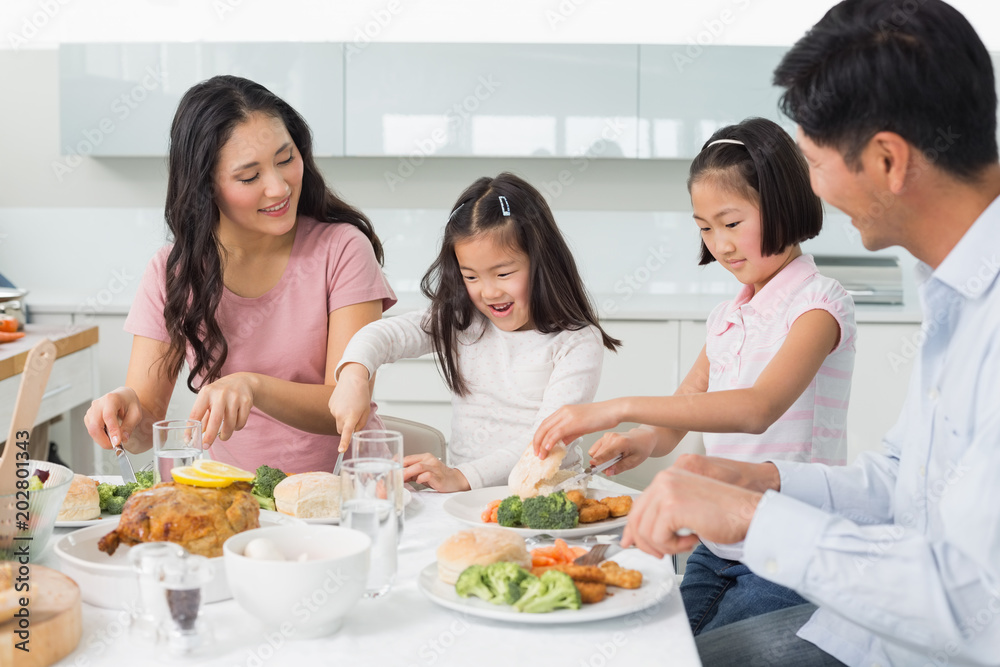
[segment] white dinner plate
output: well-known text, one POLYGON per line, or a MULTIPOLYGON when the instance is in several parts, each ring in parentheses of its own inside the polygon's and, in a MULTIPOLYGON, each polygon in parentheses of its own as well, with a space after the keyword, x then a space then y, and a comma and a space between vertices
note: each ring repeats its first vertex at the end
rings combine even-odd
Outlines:
MULTIPOLYGON (((340 521, 339 516, 337 517, 302 518, 298 519, 308 524, 339 525, 340 521)), ((403 501, 404 507, 409 505, 412 499, 412 494, 408 489, 404 488, 403 491, 403 501)))
MULTIPOLYGON (((498 524, 482 522, 481 515, 490 502, 512 495, 507 486, 497 486, 477 489, 452 495, 443 505, 444 512, 465 523, 477 526, 494 526, 498 524)), ((547 534, 565 539, 606 532, 622 528, 626 525, 628 516, 623 516, 592 523, 580 524, 573 529, 541 530, 525 528, 508 528, 526 537, 541 534, 547 534)), ((598 499, 622 495, 624 494, 597 489, 588 489, 587 498, 598 499)), ((638 494, 628 494, 636 498, 638 494)))
POLYGON ((433 563, 422 569, 418 579, 418 588, 437 604, 469 615, 503 621, 535 625, 546 624, 580 623, 622 616, 645 609, 659 602, 669 594, 674 587, 674 575, 668 561, 660 561, 631 548, 618 554, 612 559, 626 569, 637 569, 643 573, 643 583, 639 589, 625 589, 608 586, 608 596, 599 603, 585 604, 578 610, 563 609, 547 613, 522 613, 507 605, 496 605, 476 597, 462 598, 455 591, 454 585, 446 584, 438 578, 437 564, 433 563))
MULTIPOLYGON (((138 585, 135 573, 128 559, 129 546, 121 544, 111 556, 98 549, 97 542, 118 525, 121 515, 115 515, 99 524, 82 528, 66 534, 55 543, 54 551, 61 564, 60 570, 80 585, 82 600, 92 605, 104 608, 123 609, 138 599, 138 585)), ((224 568, 224 560, 222 556, 209 559, 215 576, 204 588, 205 603, 209 603, 231 598, 224 568)), ((303 522, 298 519, 267 510, 260 510, 259 521, 261 527, 280 525, 299 525, 303 522)))

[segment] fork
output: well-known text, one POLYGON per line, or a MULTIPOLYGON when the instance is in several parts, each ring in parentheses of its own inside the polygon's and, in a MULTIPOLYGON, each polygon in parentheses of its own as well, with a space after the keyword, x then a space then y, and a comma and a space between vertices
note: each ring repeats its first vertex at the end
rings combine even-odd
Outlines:
POLYGON ((577 558, 573 561, 575 565, 589 566, 596 565, 605 560, 607 552, 611 546, 621 547, 619 546, 606 543, 602 543, 594 546, 585 554, 577 558))

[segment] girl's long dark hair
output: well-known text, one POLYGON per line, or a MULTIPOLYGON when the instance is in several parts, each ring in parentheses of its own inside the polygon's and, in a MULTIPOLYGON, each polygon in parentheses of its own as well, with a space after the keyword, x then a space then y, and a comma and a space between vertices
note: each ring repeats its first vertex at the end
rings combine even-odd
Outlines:
POLYGON ((442 375, 450 390, 459 395, 466 395, 468 387, 458 368, 458 333, 469 328, 481 315, 469 298, 455 252, 455 244, 483 234, 493 234, 499 244, 525 253, 529 257, 530 310, 535 330, 544 333, 577 330, 593 324, 601 333, 604 346, 613 351, 622 343, 609 336, 600 325, 588 297, 571 252, 557 226, 550 209, 541 194, 523 179, 505 172, 494 178, 481 177, 464 191, 455 204, 445 228, 441 251, 421 280, 422 293, 431 300, 429 326, 442 375), (510 215, 504 216, 500 196, 506 199, 510 215))
POLYGON ((227 342, 215 316, 223 293, 223 250, 218 239, 219 210, 215 201, 214 176, 221 149, 230 138, 236 126, 248 120, 252 113, 262 113, 281 120, 299 151, 303 164, 303 177, 297 213, 327 223, 339 222, 354 225, 370 240, 379 263, 383 262, 382 246, 367 216, 338 198, 326 184, 313 158, 311 131, 302 117, 289 105, 260 84, 234 76, 216 76, 194 86, 184 94, 171 125, 165 218, 174 242, 167 261, 164 315, 171 346, 164 361, 168 372, 174 377, 180 372, 188 344, 193 349, 194 359, 186 384, 195 392, 194 380, 203 373, 205 385, 218 379, 228 354, 227 342))

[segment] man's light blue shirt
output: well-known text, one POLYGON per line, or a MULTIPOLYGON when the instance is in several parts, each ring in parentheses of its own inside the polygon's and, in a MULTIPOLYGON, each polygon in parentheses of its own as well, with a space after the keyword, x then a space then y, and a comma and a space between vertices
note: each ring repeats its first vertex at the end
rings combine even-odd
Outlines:
POLYGON ((1000 199, 993 201, 935 271, 918 265, 924 319, 919 349, 900 419, 883 439, 884 453, 864 452, 854 464, 843 468, 778 461, 782 493, 768 492, 757 509, 746 539, 743 562, 763 577, 793 589, 821 607, 797 634, 850 665, 1000 665, 1000 285, 1000 199))

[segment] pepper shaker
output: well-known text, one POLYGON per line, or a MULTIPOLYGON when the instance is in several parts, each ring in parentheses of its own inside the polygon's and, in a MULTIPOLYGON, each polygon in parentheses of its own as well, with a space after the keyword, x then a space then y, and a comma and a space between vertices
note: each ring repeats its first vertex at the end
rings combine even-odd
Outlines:
POLYGON ((130 634, 137 638, 157 643, 162 637, 169 615, 167 600, 163 590, 159 583, 161 567, 166 563, 181 558, 187 551, 179 545, 167 542, 151 542, 133 546, 129 553, 129 559, 138 576, 139 602, 131 614, 130 623, 130 634))
POLYGON ((192 555, 185 551, 182 556, 164 561, 159 568, 158 585, 166 602, 168 617, 165 624, 166 636, 169 650, 173 655, 184 656, 199 652, 199 650, 208 646, 211 635, 210 629, 200 614, 202 599, 202 589, 214 576, 208 559, 202 556, 192 555))

